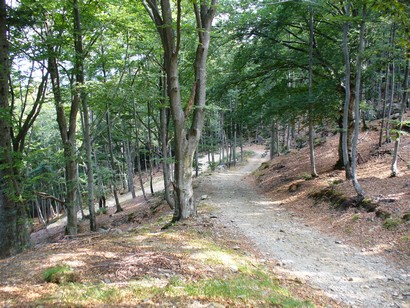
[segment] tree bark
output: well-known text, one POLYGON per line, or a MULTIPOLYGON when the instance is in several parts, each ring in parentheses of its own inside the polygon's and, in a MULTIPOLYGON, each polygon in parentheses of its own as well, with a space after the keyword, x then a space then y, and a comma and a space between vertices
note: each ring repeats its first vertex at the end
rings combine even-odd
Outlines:
POLYGON ((390 143, 391 142, 390 133, 390 121, 392 109, 394 101, 395 87, 395 63, 393 59, 392 64, 392 69, 391 86, 390 95, 389 106, 387 114, 386 125, 386 135, 385 139, 386 143, 390 143))
POLYGON ((10 110, 8 98, 9 82, 8 84, 9 66, 9 45, 7 35, 7 17, 6 4, 4 0, 0 0, 0 99, 0 108, 3 112, 0 115, 0 240, 0 258, 8 257, 21 251, 29 245, 29 240, 27 215, 25 206, 20 200, 20 194, 15 172, 16 168, 13 163, 10 131, 11 131, 10 110))
POLYGON ((170 171, 170 164, 168 156, 168 143, 169 139, 168 135, 169 119, 169 108, 165 107, 167 93, 166 80, 165 74, 160 78, 161 102, 162 106, 160 110, 160 138, 161 142, 162 162, 163 175, 165 192, 165 199, 172 210, 174 209, 175 203, 173 197, 172 199, 170 188, 171 188, 170 171))
POLYGON ((212 0, 209 6, 203 0, 199 3, 195 2, 193 4, 197 27, 198 42, 194 64, 195 78, 191 92, 189 106, 194 104, 191 126, 187 130, 186 123, 191 111, 189 107, 185 113, 182 107, 178 60, 181 43, 181 0, 177 1, 176 5, 177 17, 176 22, 173 20, 171 2, 167 0, 160 1, 161 10, 155 0, 146 0, 144 4, 159 33, 163 45, 165 68, 167 76, 168 94, 170 101, 171 112, 174 124, 175 160, 175 167, 174 198, 175 204, 173 222, 197 215, 196 205, 193 198, 192 177, 192 166, 193 156, 198 144, 201 134, 204 121, 204 111, 206 95, 206 63, 210 39, 210 32, 215 11, 216 0, 212 0), (175 28, 171 26, 175 24, 175 28))
POLYGON ((362 18, 360 26, 359 48, 357 56, 357 68, 356 81, 355 96, 354 117, 355 121, 354 132, 352 147, 352 160, 351 164, 352 168, 352 173, 351 171, 353 185, 356 191, 357 195, 359 199, 363 199, 365 197, 365 193, 361 187, 358 181, 357 176, 357 169, 356 171, 357 163, 357 147, 360 125, 360 103, 361 81, 361 74, 362 56, 364 48, 364 36, 365 24, 366 10, 366 6, 367 5, 363 4, 362 11, 362 18))
POLYGON ((315 135, 313 123, 313 92, 312 94, 313 88, 313 51, 314 29, 314 23, 313 25, 314 19, 312 9, 310 9, 309 27, 310 31, 309 40, 309 72, 308 99, 309 107, 308 111, 309 131, 309 147, 311 176, 314 178, 318 176, 316 169, 315 154, 314 143, 314 139, 315 135))
POLYGON ((91 137, 88 105, 86 99, 86 94, 84 88, 84 83, 85 79, 84 74, 84 55, 82 39, 81 19, 80 16, 78 2, 77 0, 73 0, 74 10, 74 31, 75 53, 75 64, 74 69, 77 83, 75 91, 75 95, 82 105, 83 119, 84 142, 86 153, 87 177, 87 186, 88 198, 87 202, 89 211, 90 223, 90 231, 97 231, 94 201, 94 181, 92 163, 92 152, 91 137))
POLYGON ((111 185, 114 196, 116 209, 116 213, 123 211, 119 201, 117 187, 116 188, 115 178, 116 174, 115 173, 115 163, 113 150, 113 146, 111 128, 110 110, 109 109, 108 103, 107 102, 106 111, 106 118, 107 128, 108 138, 109 156, 110 166, 113 173, 113 178, 111 182, 111 185))
POLYGON ((403 119, 405 111, 407 106, 408 94, 408 90, 409 70, 410 60, 406 61, 405 73, 402 90, 404 94, 403 95, 402 102, 399 119, 399 124, 395 132, 395 138, 394 136, 395 141, 394 150, 391 168, 392 174, 391 172, 391 177, 393 177, 397 176, 398 172, 397 164, 398 156, 400 141, 400 137, 403 123, 403 119))
POLYGON ((66 233, 69 235, 77 235, 77 185, 78 179, 76 154, 76 139, 77 117, 79 109, 80 101, 78 96, 74 96, 71 105, 67 124, 64 104, 63 104, 60 86, 60 81, 57 63, 55 47, 50 45, 48 47, 48 66, 56 108, 57 120, 61 138, 63 143, 65 163, 66 189, 66 196, 65 203, 67 211, 67 218, 66 233))
POLYGON ((132 198, 135 199, 136 197, 135 187, 134 182, 134 168, 133 159, 134 155, 132 155, 130 147, 130 142, 125 140, 124 145, 124 149, 127 167, 128 190, 131 192, 132 198))
MULTIPOLYGON (((349 129, 349 117, 351 101, 350 76, 350 60, 348 46, 348 37, 349 23, 350 22, 346 21, 343 26, 343 50, 345 66, 345 99, 343 111, 343 119, 342 142, 343 164, 344 164, 346 176, 347 179, 351 179, 351 174, 349 154, 348 150, 349 148, 349 141, 350 137, 348 133, 349 129)), ((346 6, 346 17, 350 17, 350 2, 348 2, 346 6)))

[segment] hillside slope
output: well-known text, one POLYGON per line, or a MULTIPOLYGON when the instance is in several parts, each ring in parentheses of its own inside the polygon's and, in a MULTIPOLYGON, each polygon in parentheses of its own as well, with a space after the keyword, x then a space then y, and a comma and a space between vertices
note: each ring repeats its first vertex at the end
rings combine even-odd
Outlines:
POLYGON ((338 236, 343 242, 354 245, 370 255, 382 255, 395 261, 400 266, 408 269, 410 265, 410 226, 408 214, 410 210, 410 171, 408 167, 410 160, 410 138, 406 136, 402 137, 400 148, 400 158, 398 164, 400 172, 396 178, 390 178, 390 169, 394 143, 388 143, 378 148, 379 131, 380 121, 371 122, 371 129, 360 133, 358 151, 361 157, 358 166, 358 179, 368 198, 375 210, 370 211, 362 207, 349 206, 343 202, 355 196, 355 192, 350 181, 346 181, 344 172, 333 168, 337 160, 338 135, 331 136, 321 145, 316 147, 316 159, 319 178, 311 179, 310 175, 308 147, 276 158, 263 165, 255 174, 260 187, 266 192, 280 202, 283 208, 290 210, 303 219, 309 224, 325 232, 338 236))

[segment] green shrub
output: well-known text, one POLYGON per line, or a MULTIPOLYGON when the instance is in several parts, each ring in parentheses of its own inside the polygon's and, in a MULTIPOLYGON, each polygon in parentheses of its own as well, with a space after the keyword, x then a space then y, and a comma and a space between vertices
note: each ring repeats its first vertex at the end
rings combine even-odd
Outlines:
POLYGON ((386 218, 383 224, 384 228, 388 230, 392 230, 396 228, 402 223, 401 219, 395 218, 386 218))
POLYGON ((44 281, 52 283, 61 284, 69 283, 78 281, 78 277, 75 274, 70 266, 66 265, 56 265, 58 266, 51 267, 43 271, 43 277, 44 281))
POLYGON ((103 208, 99 208, 96 212, 97 215, 103 214, 107 214, 108 210, 108 208, 106 207, 101 207, 103 208))

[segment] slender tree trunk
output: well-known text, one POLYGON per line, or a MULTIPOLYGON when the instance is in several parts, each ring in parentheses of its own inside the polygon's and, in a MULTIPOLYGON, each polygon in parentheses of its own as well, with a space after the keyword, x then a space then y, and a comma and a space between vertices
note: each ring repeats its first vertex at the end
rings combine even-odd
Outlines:
POLYGON ((15 172, 16 168, 13 163, 11 148, 11 124, 8 118, 10 112, 10 108, 8 100, 8 94, 9 86, 8 82, 9 70, 9 45, 7 35, 7 14, 5 0, 0 0, 0 99, 0 110, 2 110, 0 117, 0 258, 4 258, 15 254, 21 251, 29 245, 28 225, 26 209, 24 204, 18 201, 20 194, 15 172))
POLYGON ((153 154, 152 149, 152 141, 151 122, 150 120, 151 116, 151 106, 150 102, 147 103, 148 117, 148 124, 147 122, 148 130, 148 146, 149 166, 149 173, 150 189, 152 196, 154 195, 153 182, 153 175, 152 171, 153 167, 152 162, 152 158, 153 154))
POLYGON ((393 103, 394 103, 395 85, 395 63, 393 59, 392 64, 392 69, 391 86, 390 95, 389 106, 387 114, 386 125, 386 143, 390 143, 391 142, 390 133, 390 121, 393 103))
POLYGON ((384 98, 382 112, 382 118, 380 131, 379 140, 379 147, 381 147, 383 142, 382 143, 383 138, 383 134, 385 127, 386 109, 388 101, 388 93, 390 85, 389 86, 390 66, 389 64, 387 65, 386 74, 385 94, 384 98))
MULTIPOLYGON (((75 95, 79 97, 76 98, 81 101, 83 116, 83 131, 86 154, 87 176, 88 205, 90 221, 90 231, 97 231, 94 202, 94 181, 92 163, 92 152, 91 137, 88 106, 86 99, 86 94, 84 88, 84 56, 82 38, 81 20, 79 11, 78 2, 77 0, 73 0, 74 8, 74 26, 75 56, 75 67, 74 67, 77 85, 75 95)), ((82 210, 82 203, 81 208, 82 210)))
POLYGON ((130 143, 131 142, 128 141, 124 142, 124 144, 125 153, 127 168, 128 189, 130 191, 133 199, 137 198, 136 197, 135 187, 134 182, 134 167, 132 158, 133 156, 131 153, 130 147, 130 143))
POLYGON ((358 181, 357 176, 357 169, 356 171, 357 163, 357 147, 360 125, 360 103, 361 81, 361 76, 362 56, 364 48, 364 34, 365 26, 366 10, 366 6, 367 5, 363 4, 362 11, 362 18, 360 26, 360 30, 359 47, 357 58, 357 72, 356 76, 355 99, 354 113, 355 119, 354 134, 352 146, 352 181, 358 197, 359 199, 363 199, 366 196, 358 181))
POLYGON ((275 121, 272 117, 271 126, 271 132, 270 149, 270 159, 272 160, 274 158, 275 154, 275 121))
POLYGON ((110 160, 109 158, 111 170, 113 171, 113 178, 111 182, 111 186, 114 196, 116 209, 116 213, 123 211, 119 201, 117 188, 115 183, 116 171, 114 158, 113 147, 111 128, 110 112, 109 107, 107 102, 106 111, 106 118, 107 128, 108 140, 109 154, 110 160))
MULTIPOLYGON (((346 21, 343 26, 343 50, 345 66, 345 98, 343 116, 342 144, 343 157, 343 161, 345 169, 347 179, 351 179, 352 175, 351 176, 350 162, 348 150, 349 138, 348 134, 349 128, 349 110, 351 100, 350 79, 350 60, 348 46, 348 39, 349 23, 350 22, 346 21)), ((346 6, 346 17, 350 17, 350 2, 348 2, 346 6)))
POLYGON ((148 200, 146 196, 142 174, 141 167, 141 158, 140 151, 141 153, 139 138, 139 129, 137 126, 135 129, 136 141, 135 146, 136 144, 136 153, 137 169, 139 181, 142 193, 143 193, 144 200, 148 200))
POLYGON ((410 60, 406 60, 405 74, 402 88, 403 92, 403 95, 401 109, 400 111, 399 124, 395 133, 395 138, 394 136, 395 141, 393 157, 391 168, 392 173, 391 174, 392 178, 393 177, 397 176, 398 172, 397 164, 398 156, 400 141, 400 137, 403 123, 403 119, 404 115, 407 105, 408 96, 408 92, 409 86, 408 88, 409 70, 410 60))
POLYGON ((65 204, 67 212, 67 218, 66 233, 69 235, 77 235, 77 187, 78 177, 76 155, 76 127, 77 117, 79 109, 80 101, 78 96, 74 96, 71 105, 69 117, 69 122, 67 123, 65 111, 65 107, 62 100, 57 62, 56 58, 53 56, 55 53, 53 46, 49 46, 49 52, 48 67, 50 74, 56 108, 57 120, 64 149, 66 188, 66 193, 65 204))
POLYGON ((237 158, 236 152, 237 142, 237 124, 235 124, 237 123, 233 124, 233 164, 235 167, 237 158))
MULTIPOLYGON (((175 205, 174 199, 172 197, 170 189, 171 185, 170 174, 170 164, 168 156, 168 142, 169 112, 169 108, 161 107, 160 112, 160 138, 161 142, 162 162, 163 174, 165 193, 165 199, 172 210, 175 205)), ((165 75, 160 77, 160 83, 161 95, 162 99, 161 100, 162 106, 165 106, 166 100, 167 91, 166 84, 166 79, 165 75)))
POLYGON ((103 180, 101 173, 99 169, 99 164, 96 149, 94 149, 94 160, 96 172, 97 174, 98 184, 99 190, 98 188, 98 193, 97 198, 98 196, 99 201, 105 199, 105 192, 103 180))
POLYGON ((313 50, 314 28, 314 23, 313 25, 314 19, 312 9, 310 9, 309 30, 310 28, 309 51, 309 80, 308 91, 309 109, 308 113, 309 129, 309 144, 310 162, 311 176, 314 178, 318 176, 316 169, 315 155, 314 142, 315 133, 313 123, 313 92, 312 94, 313 88, 313 71, 312 73, 313 67, 313 50))

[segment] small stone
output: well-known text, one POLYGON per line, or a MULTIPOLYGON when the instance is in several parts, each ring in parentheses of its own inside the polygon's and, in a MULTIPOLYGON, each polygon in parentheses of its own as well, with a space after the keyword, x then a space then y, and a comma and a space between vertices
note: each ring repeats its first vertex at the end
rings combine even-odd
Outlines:
POLYGON ((202 195, 200 198, 200 200, 204 200, 208 198, 208 195, 202 195))
POLYGON ((234 246, 233 249, 236 250, 240 250, 240 247, 238 246, 234 246))
POLYGON ((99 227, 98 232, 103 234, 108 232, 108 230, 104 228, 100 228, 99 227))
POLYGON ((338 240, 336 240, 335 243, 338 244, 342 244, 342 241, 338 240))
POLYGON ((235 265, 231 265, 230 268, 230 270, 234 273, 238 272, 239 270, 237 266, 235 265))
POLYGON ((350 277, 349 276, 348 281, 353 281, 353 279, 354 278, 350 277))
POLYGON ((286 232, 282 229, 281 229, 278 231, 284 233, 286 232))
POLYGON ((212 219, 214 219, 219 218, 215 215, 211 215, 210 218, 212 219))

